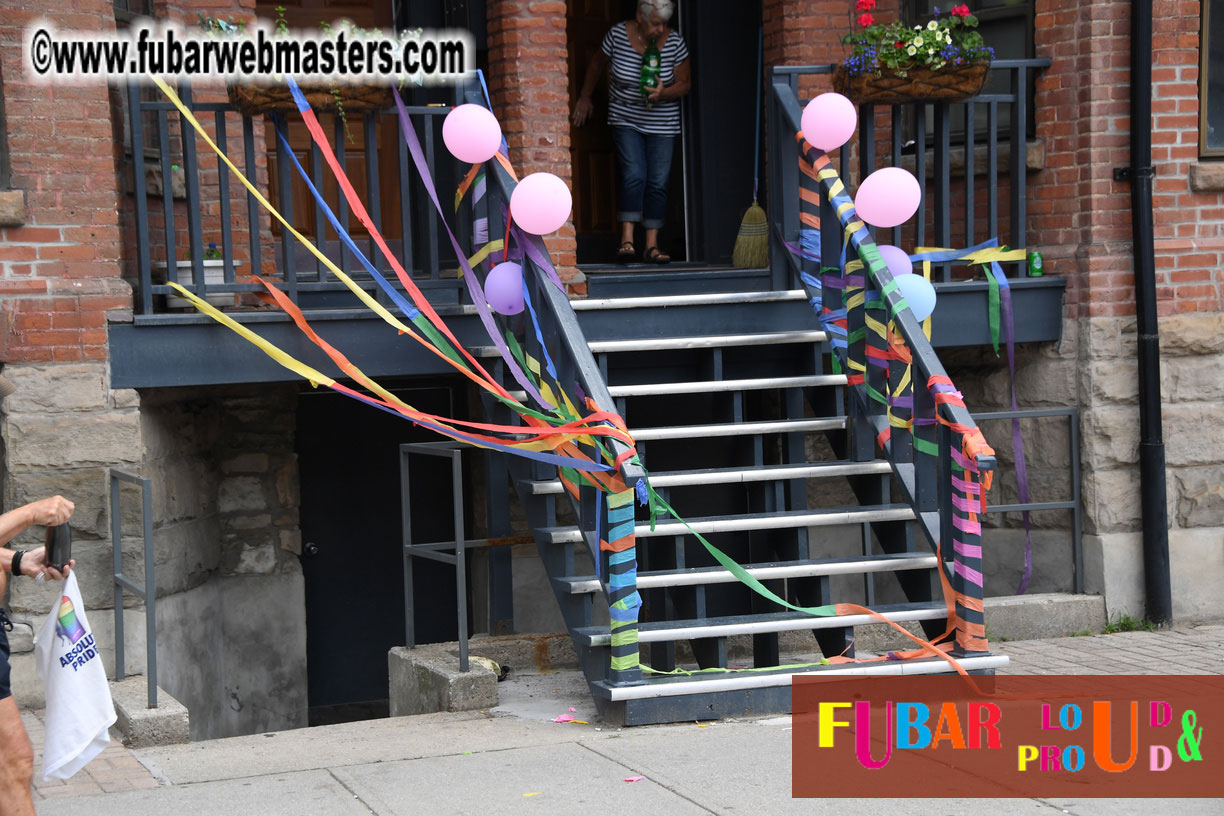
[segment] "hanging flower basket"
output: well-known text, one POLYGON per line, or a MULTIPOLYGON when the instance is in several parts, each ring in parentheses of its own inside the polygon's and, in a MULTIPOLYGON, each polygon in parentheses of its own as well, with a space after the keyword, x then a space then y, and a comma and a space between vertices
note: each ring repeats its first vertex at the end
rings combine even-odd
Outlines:
MULTIPOLYGON (((315 112, 335 112, 340 104, 345 113, 383 109, 393 104, 390 86, 372 86, 337 83, 333 85, 300 85, 301 90, 315 112)), ((297 112, 297 106, 287 85, 229 84, 227 88, 230 103, 244 114, 255 115, 272 112, 297 112)))
POLYGON ((910 102, 949 102, 962 100, 976 95, 984 84, 989 68, 988 62, 962 66, 945 66, 937 70, 921 67, 910 68, 901 75, 889 68, 881 68, 880 72, 852 76, 843 65, 838 65, 833 74, 833 86, 836 91, 858 103, 877 104, 892 104, 910 102))

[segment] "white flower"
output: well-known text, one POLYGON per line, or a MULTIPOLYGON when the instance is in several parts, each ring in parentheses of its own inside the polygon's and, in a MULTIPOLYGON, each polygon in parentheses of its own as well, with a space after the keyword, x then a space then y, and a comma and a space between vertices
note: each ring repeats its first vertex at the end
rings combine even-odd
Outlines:
POLYGON ((915 38, 912 42, 913 46, 917 47, 921 47, 923 44, 923 40, 921 36, 915 38))
POLYGON ((927 23, 926 29, 933 31, 938 28, 938 22, 932 20, 927 23))
POLYGON ((923 30, 921 26, 916 26, 915 25, 914 30, 919 31, 923 30))
POLYGON ((912 45, 907 48, 907 55, 913 56, 917 53, 917 49, 912 45))
POLYGON ((952 44, 952 39, 950 33, 946 32, 945 31, 944 36, 945 42, 948 44, 952 44))

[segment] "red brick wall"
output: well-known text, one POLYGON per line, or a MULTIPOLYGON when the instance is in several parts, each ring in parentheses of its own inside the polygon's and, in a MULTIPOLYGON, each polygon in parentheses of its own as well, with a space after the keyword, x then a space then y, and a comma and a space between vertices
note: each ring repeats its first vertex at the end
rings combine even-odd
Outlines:
MULTIPOLYGON (((510 159, 521 177, 534 172, 550 172, 571 184, 566 23, 566 3, 562 0, 489 0, 487 15, 490 72, 489 83, 494 112, 498 117, 510 150, 510 159)), ((576 269, 576 242, 572 221, 568 222, 546 241, 560 275, 575 294, 584 294, 586 286, 576 269)))
MULTIPOLYGON (((107 358, 105 311, 131 307, 130 289, 120 278, 121 241, 118 220, 113 127, 107 89, 104 85, 35 85, 24 80, 21 53, 22 31, 27 22, 46 13, 47 4, 41 0, 5 0, 0 6, 0 44, 13 188, 25 191, 26 225, 0 230, 0 362, 32 362, 98 360, 107 358)), ((113 29, 112 3, 107 0, 76 0, 55 14, 58 26, 100 30, 113 29)))

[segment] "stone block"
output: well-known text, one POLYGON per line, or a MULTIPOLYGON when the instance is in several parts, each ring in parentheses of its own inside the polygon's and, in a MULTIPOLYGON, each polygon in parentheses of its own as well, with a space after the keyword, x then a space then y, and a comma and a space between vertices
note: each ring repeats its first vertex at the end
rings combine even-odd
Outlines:
POLYGON ((20 190, 0 190, 0 227, 18 227, 25 225, 26 215, 24 192, 20 190))
POLYGON ((33 627, 30 623, 14 622, 12 631, 7 633, 11 655, 32 652, 34 645, 34 632, 33 627))
MULTIPOLYGON (((1073 542, 1071 530, 1044 530, 1034 529, 1031 533, 1033 570, 1029 588, 1029 594, 1072 592, 1074 588, 1074 571, 1073 542)), ((1024 562, 1025 532, 1021 529, 985 529, 982 534, 984 587, 986 596, 1011 596, 1017 591, 1023 574, 1024 562)), ((1062 523, 1070 528, 1070 512, 1062 512, 1062 523)))
POLYGON ((1085 574, 1084 588, 1087 593, 1101 595, 1105 600, 1107 618, 1112 619, 1124 614, 1139 618, 1144 616, 1145 598, 1141 533, 1122 532, 1103 535, 1084 535, 1082 540, 1085 574))
POLYGON ((1175 529, 1169 531, 1169 548, 1173 614, 1177 623, 1224 619, 1224 593, 1219 592, 1224 583, 1224 519, 1215 528, 1175 529))
POLYGON ((185 743, 189 742, 190 725, 188 709, 163 689, 158 688, 156 696, 157 708, 148 708, 148 680, 145 676, 136 675, 111 683, 111 693, 117 715, 116 728, 122 736, 124 745, 133 749, 185 743))
POLYGON ((1181 469, 1173 472, 1177 490, 1176 505, 1177 525, 1184 528, 1224 526, 1224 465, 1199 468, 1181 469))
MULTIPOLYGON (((1017 360, 1016 387, 1017 398, 1024 408, 1062 407, 1074 402, 1076 395, 1076 384, 1077 368, 1073 361, 1034 359, 1021 364, 1017 360)), ((1008 372, 1005 366, 988 377, 984 387, 988 393, 1008 394, 1008 372)), ((970 379, 963 377, 956 381, 959 387, 966 387, 970 379)))
POLYGON ((1082 464, 1085 470, 1100 470, 1128 466, 1137 461, 1139 438, 1137 408, 1103 406, 1093 408, 1081 414, 1081 430, 1082 464))
POLYGON ((270 545, 247 547, 242 550, 235 572, 239 574, 270 574, 276 571, 278 565, 276 549, 270 545))
POLYGON ((1169 467, 1176 467, 1224 463, 1224 433, 1219 432, 1224 426, 1224 405, 1205 403, 1164 404, 1162 411, 1163 433, 1166 449, 1166 462, 1169 467))
POLYGON ((257 477, 247 476, 225 478, 220 484, 218 494, 218 512, 225 513, 244 511, 255 511, 267 509, 267 503, 264 495, 263 481, 257 477))
MULTIPOLYGON (((8 498, 13 502, 11 506, 19 506, 54 495, 61 495, 74 503, 74 511, 70 523, 76 536, 83 534, 93 537, 109 537, 109 492, 106 468, 96 467, 74 469, 66 468, 48 471, 44 470, 11 474, 8 498)), ((43 541, 44 527, 32 527, 19 540, 23 545, 36 546, 43 541)))
POLYGON ((111 407, 117 409, 140 408, 140 397, 139 392, 134 389, 116 389, 111 392, 111 407))
POLYGON ((1098 633, 1104 630, 1106 622, 1105 599, 1098 595, 1059 593, 1035 593, 1031 594, 985 598, 985 611, 987 637, 993 640, 1028 640, 1063 637, 1087 631, 1098 633))
POLYGON ((1081 327, 1082 358, 1097 360, 1120 357, 1130 359, 1135 359, 1137 344, 1137 331, 1135 317, 1127 318, 1092 318, 1083 320, 1081 327))
POLYGON ((6 366, 5 375, 18 389, 6 399, 6 411, 11 414, 34 413, 41 414, 108 409, 105 363, 81 363, 48 365, 6 366))
POLYGON ((1080 391, 1084 402, 1097 406, 1109 404, 1135 404, 1138 399, 1138 366, 1135 358, 1107 358, 1107 359, 1087 361, 1079 367, 1080 391))
POLYGON ((1224 191, 1224 166, 1216 162, 1197 162, 1190 165, 1190 188, 1195 192, 1217 192, 1224 191))
POLYGON ((1216 354, 1224 352, 1224 313, 1216 312, 1194 312, 1175 315, 1159 319, 1160 347, 1162 358, 1216 354))
POLYGON ((497 677, 488 666, 479 661, 470 661, 470 670, 466 672, 459 671, 458 644, 431 644, 411 649, 402 646, 391 649, 388 654, 390 712, 392 717, 438 712, 451 712, 492 708, 498 704, 497 677))
POLYGON ((1138 469, 1133 467, 1124 469, 1093 471, 1084 471, 1082 481, 1083 526, 1085 532, 1096 534, 1119 533, 1141 529, 1141 520, 1138 469))
POLYGON ((1161 368, 1162 394, 1165 402, 1185 402, 1202 401, 1219 402, 1224 400, 1224 354, 1201 356, 1170 357, 1162 359, 1161 368))
POLYGON ((19 472, 27 470, 135 463, 143 460, 144 454, 139 413, 135 411, 48 415, 28 414, 11 415, 5 420, 4 437, 7 443, 7 463, 12 471, 19 472))
POLYGON ((221 471, 227 474, 234 473, 266 473, 268 469, 268 455, 264 453, 244 453, 226 460, 221 463, 221 471))

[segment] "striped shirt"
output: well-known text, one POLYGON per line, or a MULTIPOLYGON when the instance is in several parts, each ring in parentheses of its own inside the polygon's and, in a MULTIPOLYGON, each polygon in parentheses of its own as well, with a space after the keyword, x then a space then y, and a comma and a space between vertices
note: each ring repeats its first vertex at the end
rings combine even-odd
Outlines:
MULTIPOLYGON (((609 125, 629 127, 642 133, 673 135, 680 133, 680 99, 670 99, 648 106, 640 87, 640 78, 643 56, 634 49, 630 42, 625 23, 618 23, 609 30, 602 42, 602 51, 610 60, 608 118, 609 125)), ((672 29, 660 49, 661 65, 660 78, 665 88, 675 83, 675 67, 689 58, 688 48, 680 34, 672 29)))

